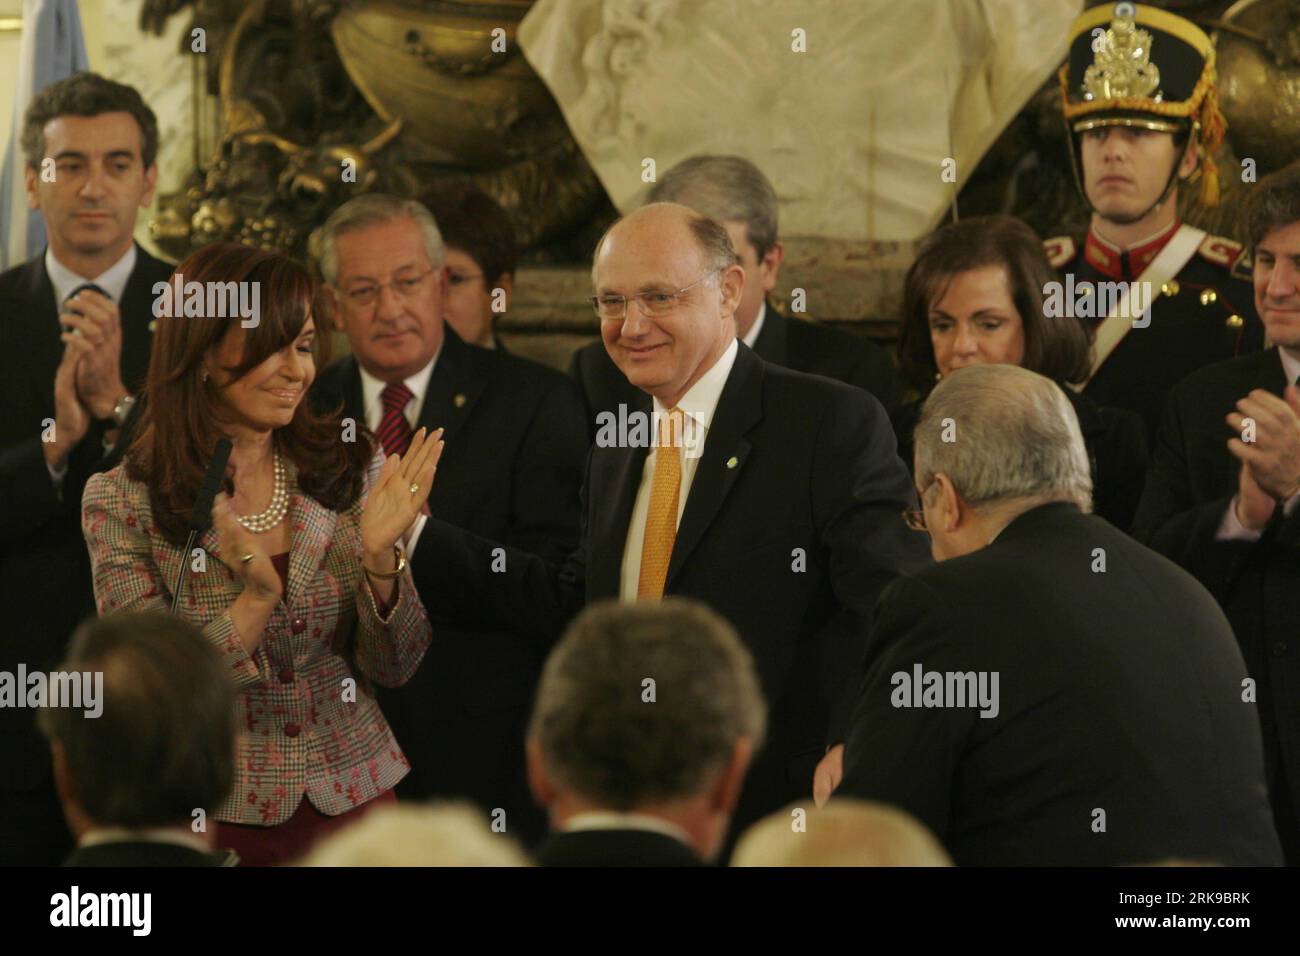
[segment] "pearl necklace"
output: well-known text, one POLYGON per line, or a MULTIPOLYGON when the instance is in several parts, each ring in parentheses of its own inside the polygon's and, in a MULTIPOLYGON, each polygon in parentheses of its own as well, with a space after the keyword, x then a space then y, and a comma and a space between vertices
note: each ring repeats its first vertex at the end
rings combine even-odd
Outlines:
POLYGON ((263 533, 276 527, 284 518, 287 511, 289 498, 286 477, 286 469, 277 448, 274 452, 274 481, 272 498, 269 507, 261 514, 246 516, 236 515, 237 521, 245 528, 254 533, 263 533))

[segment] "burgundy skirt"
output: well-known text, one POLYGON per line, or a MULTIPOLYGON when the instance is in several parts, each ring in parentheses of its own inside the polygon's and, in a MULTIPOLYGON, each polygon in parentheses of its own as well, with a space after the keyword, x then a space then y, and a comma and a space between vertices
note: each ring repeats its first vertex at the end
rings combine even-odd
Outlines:
POLYGON ((222 822, 216 822, 216 846, 220 849, 233 849, 239 854, 241 866, 273 866, 297 862, 311 850, 317 842, 353 824, 371 810, 398 802, 392 790, 386 790, 360 806, 336 816, 327 816, 320 813, 304 795, 292 816, 282 823, 270 827, 222 822))

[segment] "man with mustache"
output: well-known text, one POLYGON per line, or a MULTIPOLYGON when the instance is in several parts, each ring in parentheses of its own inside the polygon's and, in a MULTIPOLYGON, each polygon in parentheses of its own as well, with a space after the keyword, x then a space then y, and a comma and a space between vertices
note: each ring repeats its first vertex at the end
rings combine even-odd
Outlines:
MULTIPOLYGON (((87 550, 79 528, 82 486, 123 422, 144 380, 150 349, 153 285, 167 279, 172 269, 133 242, 137 212, 150 204, 156 186, 157 119, 135 89, 90 73, 80 73, 45 88, 30 102, 21 131, 28 203, 44 217, 49 243, 43 254, 0 274, 0 395, 5 413, 0 419, 0 605, 6 616, 6 636, 0 643, 0 670, 47 670, 59 660, 77 623, 95 612, 87 550)), ((48 756, 29 709, 2 708, 0 718, 0 863, 56 865, 71 846, 53 787, 48 756)))
POLYGON ((1218 176, 1213 158, 1226 126, 1215 99, 1214 49, 1208 37, 1188 20, 1144 4, 1122 3, 1097 6, 1085 11, 1072 25, 1068 62, 1061 69, 1064 113, 1076 185, 1092 213, 1089 231, 1081 241, 1059 236, 1044 243, 1053 265, 1094 301, 1077 297, 1065 305, 1096 335, 1092 372, 1084 392, 1100 404, 1139 412, 1154 435, 1165 394, 1177 382, 1203 365, 1262 349, 1263 331, 1251 303, 1249 258, 1239 243, 1203 232, 1179 221, 1178 202, 1181 184, 1200 175, 1201 201, 1210 207, 1218 203, 1218 176), (1139 310, 1109 308, 1096 283, 1145 283, 1139 310))

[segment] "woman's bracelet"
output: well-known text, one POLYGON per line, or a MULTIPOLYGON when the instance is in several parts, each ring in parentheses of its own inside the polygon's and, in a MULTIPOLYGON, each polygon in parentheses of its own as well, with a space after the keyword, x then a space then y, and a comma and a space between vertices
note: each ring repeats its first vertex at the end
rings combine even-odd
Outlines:
POLYGON ((394 570, 387 572, 381 572, 373 570, 365 566, 364 559, 361 563, 364 571, 374 578, 382 580, 390 580, 399 577, 406 567, 406 555, 404 550, 401 545, 395 543, 393 546, 397 564, 394 570))

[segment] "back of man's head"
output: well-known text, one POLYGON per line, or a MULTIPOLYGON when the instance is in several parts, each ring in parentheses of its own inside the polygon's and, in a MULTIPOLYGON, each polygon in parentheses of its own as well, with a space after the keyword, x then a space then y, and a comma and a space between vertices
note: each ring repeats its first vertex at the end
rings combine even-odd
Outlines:
POLYGON ((847 798, 836 798, 819 810, 804 804, 793 804, 759 821, 742 835, 732 859, 732 865, 739 867, 941 867, 953 865, 948 854, 929 830, 909 814, 889 805, 847 798))
POLYGON ((299 865, 312 867, 513 867, 530 865, 524 853, 508 834, 491 832, 484 813, 467 804, 400 805, 375 809, 358 822, 322 841, 299 865))
POLYGON ((743 157, 726 155, 697 155, 683 160, 668 170, 649 192, 646 203, 671 202, 687 206, 718 222, 740 222, 745 224, 746 236, 759 260, 778 239, 778 199, 772 184, 753 163, 743 157))
POLYGON ((95 717, 78 708, 46 707, 39 715, 40 726, 52 744, 66 811, 70 800, 77 815, 97 827, 149 828, 192 822, 195 810, 211 811, 227 797, 233 784, 237 728, 236 692, 217 651, 194 626, 161 612, 113 614, 84 623, 75 634, 60 672, 102 675, 101 713, 95 717))
POLYGON ((914 432, 916 485, 925 490, 939 473, 946 474, 964 501, 973 506, 992 505, 1019 500, 1036 502, 1070 501, 1086 511, 1091 509, 1092 480, 1089 464, 1077 417, 1060 386, 1043 376, 1017 366, 992 364, 966 367, 944 377, 927 398, 914 432))
POLYGON ((738 746, 751 753, 761 745, 765 724, 765 709, 753 660, 729 624, 705 606, 678 598, 655 603, 619 604, 607 601, 590 607, 574 621, 547 661, 541 679, 529 730, 530 743, 539 751, 548 781, 557 791, 579 798, 584 804, 614 811, 631 811, 693 798, 707 792, 734 761, 738 746))

